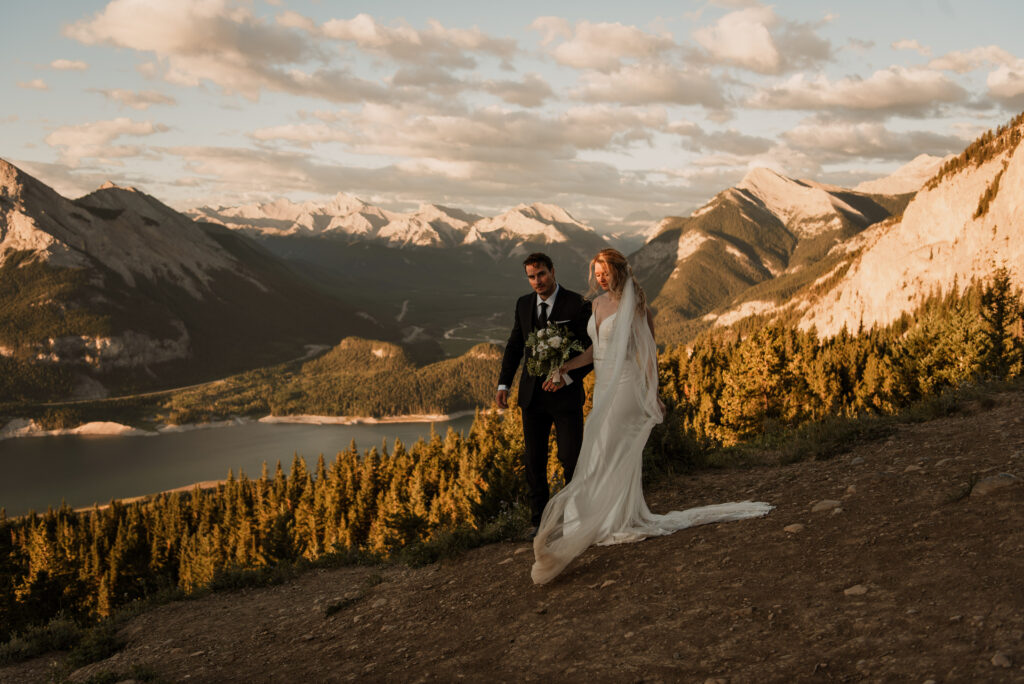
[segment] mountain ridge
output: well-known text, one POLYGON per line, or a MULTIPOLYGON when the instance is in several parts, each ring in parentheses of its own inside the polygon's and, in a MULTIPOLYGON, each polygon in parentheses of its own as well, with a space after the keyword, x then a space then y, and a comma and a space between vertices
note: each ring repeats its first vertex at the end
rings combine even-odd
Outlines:
POLYGON ((83 396, 101 396, 110 388, 151 387, 166 379, 201 378, 295 356, 306 343, 332 342, 348 333, 397 340, 397 328, 369 323, 354 308, 318 290, 290 267, 253 242, 220 226, 195 222, 145 193, 108 184, 81 198, 70 201, 5 160, 0 160, 0 292, 0 359, 8 376, 16 377, 12 398, 33 395, 36 374, 72 377, 83 396))

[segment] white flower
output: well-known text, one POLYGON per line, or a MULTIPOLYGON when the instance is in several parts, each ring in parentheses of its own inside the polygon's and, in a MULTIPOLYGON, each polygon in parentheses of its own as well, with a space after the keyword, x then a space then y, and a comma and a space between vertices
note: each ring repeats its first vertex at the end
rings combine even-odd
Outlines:
POLYGON ((558 349, 561 347, 563 340, 559 335, 554 335, 546 342, 550 347, 554 349, 558 349))
POLYGON ((537 352, 540 353, 547 351, 548 347, 548 345, 543 342, 540 342, 537 347, 537 352))
POLYGON ((546 329, 542 329, 537 332, 537 336, 540 340, 546 337, 548 333, 547 329, 545 328, 546 329))

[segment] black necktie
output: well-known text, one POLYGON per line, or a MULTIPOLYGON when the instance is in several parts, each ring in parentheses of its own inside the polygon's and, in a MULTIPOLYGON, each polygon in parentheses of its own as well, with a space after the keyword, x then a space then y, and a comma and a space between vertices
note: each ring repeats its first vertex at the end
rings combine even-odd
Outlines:
POLYGON ((538 317, 538 323, 539 327, 543 327, 547 325, 548 318, 547 313, 548 304, 545 302, 540 302, 540 313, 538 317))

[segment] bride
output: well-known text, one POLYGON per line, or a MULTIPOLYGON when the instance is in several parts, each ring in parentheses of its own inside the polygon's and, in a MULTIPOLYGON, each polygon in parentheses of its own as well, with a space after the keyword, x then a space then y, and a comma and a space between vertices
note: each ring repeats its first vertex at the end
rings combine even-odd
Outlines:
MULTIPOLYGON (((590 263, 590 279, 605 292, 593 301, 593 312, 587 327, 593 345, 560 368, 561 374, 593 362, 595 373, 594 403, 585 425, 582 447, 573 479, 548 502, 534 540, 535 561, 531 575, 536 584, 548 583, 591 544, 606 545, 633 542, 701 524, 764 516, 772 507, 767 503, 750 501, 712 505, 659 515, 650 513, 643 496, 641 470, 643 448, 654 424, 662 422, 664 407, 658 396, 657 350, 654 339, 653 318, 646 304, 644 291, 636 281, 625 257, 615 249, 604 249, 590 263)), ((544 389, 555 390, 559 385, 549 382, 544 389)))

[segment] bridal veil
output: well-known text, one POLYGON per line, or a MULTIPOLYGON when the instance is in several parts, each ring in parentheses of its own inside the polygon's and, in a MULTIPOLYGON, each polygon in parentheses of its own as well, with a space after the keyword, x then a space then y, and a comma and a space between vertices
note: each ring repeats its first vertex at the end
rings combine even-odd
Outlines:
POLYGON ((750 501, 712 505, 659 515, 651 513, 644 500, 642 488, 642 453, 652 427, 663 419, 658 399, 657 349, 647 321, 646 311, 637 309, 635 289, 631 278, 626 280, 617 311, 604 319, 599 332, 592 317, 590 331, 594 347, 595 383, 593 407, 587 418, 580 455, 572 480, 547 503, 534 543, 535 559, 531 574, 534 582, 540 584, 550 581, 590 545, 631 542, 706 523, 762 516, 772 508, 766 503, 750 501))

